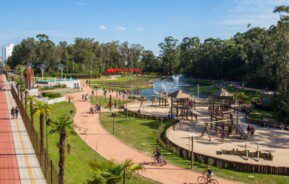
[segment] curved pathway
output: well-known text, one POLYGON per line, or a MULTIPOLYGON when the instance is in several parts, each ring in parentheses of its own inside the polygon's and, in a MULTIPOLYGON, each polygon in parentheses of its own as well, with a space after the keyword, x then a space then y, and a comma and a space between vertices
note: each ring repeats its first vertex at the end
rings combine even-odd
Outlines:
MULTIPOLYGON (((118 162, 122 162, 128 159, 132 159, 134 163, 147 162, 151 162, 151 157, 144 154, 130 147, 119 140, 112 135, 103 128, 100 123, 98 114, 94 114, 92 115, 88 113, 89 107, 92 105, 87 101, 83 101, 81 97, 82 93, 69 94, 74 97, 74 104, 76 108, 76 113, 74 118, 74 122, 76 131, 83 140, 93 149, 105 158, 109 160, 115 159, 118 162)), ((201 175, 199 173, 186 170, 169 164, 161 167, 157 166, 145 166, 145 170, 140 172, 141 175, 148 178, 159 182, 168 184, 193 183, 197 182, 197 177, 201 175)), ((235 182, 217 178, 220 184, 224 184, 237 183, 235 182)), ((85 84, 83 88, 85 94, 86 93, 91 94, 91 89, 85 84)))

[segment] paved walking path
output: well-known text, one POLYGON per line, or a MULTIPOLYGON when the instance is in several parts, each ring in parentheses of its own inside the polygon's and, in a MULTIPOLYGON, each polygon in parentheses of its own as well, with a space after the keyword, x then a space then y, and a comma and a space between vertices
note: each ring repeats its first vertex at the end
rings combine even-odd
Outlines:
MULTIPOLYGON (((15 102, 10 91, 0 91, 0 152, 0 183, 3 184, 44 184, 46 183, 44 178, 40 167, 35 153, 29 138, 20 114, 17 119, 12 119, 10 113, 10 109, 16 106, 15 102)), ((0 86, 7 88, 7 81, 5 75, 0 74, 0 86)))
MULTIPOLYGON (((99 117, 97 113, 92 115, 88 113, 89 109, 91 105, 89 101, 83 101, 81 97, 82 93, 77 93, 75 94, 71 94, 74 98, 74 104, 76 108, 76 113, 74 118, 74 122, 76 126, 76 130, 79 135, 90 147, 96 151, 105 158, 109 160, 113 159, 119 162, 123 162, 127 159, 132 159, 135 163, 146 162, 150 162, 152 161, 151 157, 132 148, 128 146, 116 138, 104 129, 99 122, 99 117)), ((161 167, 157 166, 145 166, 146 170, 139 173, 143 176, 162 183, 171 184, 180 184, 185 182, 194 183, 197 181, 197 177, 201 175, 200 173, 194 172, 187 170, 169 164, 161 167)), ((235 183, 235 182, 217 178, 220 184, 224 184, 235 183)), ((83 88, 84 92, 85 93, 91 94, 91 90, 86 84, 83 88)))

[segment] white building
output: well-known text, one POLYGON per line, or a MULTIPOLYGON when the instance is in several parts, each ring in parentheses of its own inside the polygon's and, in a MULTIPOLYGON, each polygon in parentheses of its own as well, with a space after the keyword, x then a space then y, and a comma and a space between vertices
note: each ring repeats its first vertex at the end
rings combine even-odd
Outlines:
POLYGON ((14 46, 15 45, 11 43, 7 46, 3 46, 2 49, 2 58, 4 62, 7 62, 8 59, 12 54, 14 46))

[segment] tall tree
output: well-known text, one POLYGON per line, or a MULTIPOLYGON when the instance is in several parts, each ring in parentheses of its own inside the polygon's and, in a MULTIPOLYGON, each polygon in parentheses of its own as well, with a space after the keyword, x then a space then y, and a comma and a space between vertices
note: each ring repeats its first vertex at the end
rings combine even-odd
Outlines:
POLYGON ((174 73, 179 72, 177 71, 179 63, 178 56, 179 58, 178 44, 178 40, 174 38, 171 36, 168 37, 166 37, 163 42, 159 44, 160 50, 160 54, 162 58, 163 63, 162 66, 165 73, 166 74, 172 75, 174 73))
POLYGON ((58 183, 60 184, 64 184, 65 166, 65 157, 66 145, 67 131, 69 128, 70 130, 72 126, 71 126, 73 122, 70 114, 66 114, 60 117, 59 117, 57 121, 53 121, 52 124, 52 128, 51 133, 59 133, 59 166, 58 183))
POLYGON ((39 115, 40 131, 40 148, 42 154, 44 151, 44 120, 47 119, 47 118, 51 111, 51 107, 46 103, 41 101, 38 101, 35 106, 34 113, 35 111, 35 114, 39 115))

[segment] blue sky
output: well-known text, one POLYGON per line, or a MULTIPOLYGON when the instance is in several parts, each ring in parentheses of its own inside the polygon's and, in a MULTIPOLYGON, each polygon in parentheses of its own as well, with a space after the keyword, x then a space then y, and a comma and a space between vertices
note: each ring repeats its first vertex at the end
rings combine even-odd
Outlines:
POLYGON ((278 20, 278 15, 274 15, 272 12, 275 6, 283 4, 288 4, 289 0, 51 0, 47 1, 39 0, 0 0, 1 4, 0 13, 0 45, 11 43, 19 43, 23 38, 32 37, 40 33, 44 33, 50 36, 53 41, 57 42, 65 40, 71 43, 76 37, 90 37, 101 42, 106 42, 114 40, 125 41, 129 41, 129 43, 140 43, 146 48, 158 53, 158 44, 167 36, 173 36, 181 40, 185 35, 190 37, 199 36, 202 40, 209 37, 228 38, 232 36, 237 32, 241 32, 246 31, 249 23, 253 26, 268 27, 273 24, 278 20))

